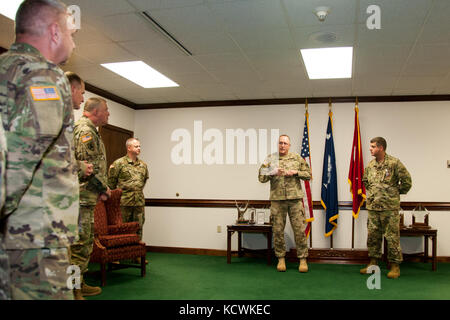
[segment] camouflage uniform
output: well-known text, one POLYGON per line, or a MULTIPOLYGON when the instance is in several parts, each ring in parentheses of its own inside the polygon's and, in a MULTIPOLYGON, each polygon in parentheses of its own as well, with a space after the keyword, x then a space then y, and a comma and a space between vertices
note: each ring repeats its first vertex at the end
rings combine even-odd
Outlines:
POLYGON ((78 161, 86 160, 89 163, 93 164, 93 173, 88 179, 80 180, 80 212, 78 224, 80 240, 71 246, 71 263, 79 266, 82 277, 81 281, 83 281, 83 274, 87 271, 90 257, 93 248, 94 234, 94 209, 100 194, 107 191, 106 153, 104 145, 100 136, 95 126, 89 118, 83 116, 76 122, 74 133, 75 156, 78 161))
POLYGON ((7 150, 6 143, 6 139, 2 123, 2 119, 1 112, 0 113, 0 220, 2 217, 2 209, 4 204, 5 198, 5 168, 6 170, 5 163, 6 152, 7 150))
POLYGON ((9 257, 6 251, 3 247, 3 244, 0 240, 0 300, 10 300, 11 298, 10 278, 9 257))
POLYGON ((77 237, 77 225, 79 201, 79 188, 73 148, 73 132, 74 124, 70 84, 61 69, 56 65, 46 60, 35 47, 24 43, 14 43, 8 52, 0 56, 0 108, 8 149, 6 153, 5 192, 6 200, 1 212, 1 225, 0 236, 3 237, 3 246, 9 257, 11 284, 11 295, 13 299, 73 299, 72 291, 67 287, 68 247, 77 237))
POLYGON ((142 228, 145 221, 145 199, 143 189, 149 176, 147 165, 143 161, 138 159, 134 162, 127 156, 125 156, 114 161, 114 163, 109 167, 108 182, 110 189, 122 188, 121 205, 121 209, 124 222, 130 222, 135 221, 139 222, 140 230, 137 232, 142 240, 142 228))
MULTIPOLYGON (((9 262, 8 255, 3 246, 2 233, 0 230, 0 300, 7 300, 11 298, 10 293, 10 279, 9 281, 10 275, 9 262)), ((5 194, 5 160, 7 148, 6 147, 6 139, 2 123, 2 118, 0 112, 0 224, 1 226, 2 215, 1 217, 4 202, 5 194)))
POLYGON ((382 255, 381 249, 383 236, 386 238, 388 245, 388 260, 393 263, 401 263, 403 259, 400 244, 399 224, 400 220, 399 212, 400 206, 400 194, 406 194, 412 186, 411 177, 404 165, 398 159, 385 153, 385 158, 383 162, 379 163, 374 158, 369 164, 364 172, 363 181, 367 191, 366 207, 368 210, 368 232, 367 245, 370 258, 380 259, 382 255))
POLYGON ((301 200, 305 193, 302 191, 300 179, 307 180, 311 179, 311 171, 309 166, 305 160, 298 154, 289 152, 286 156, 282 156, 277 153, 269 155, 262 165, 259 170, 259 181, 263 183, 270 182, 271 215, 273 226, 273 231, 275 255, 279 258, 284 258, 286 251, 284 233, 287 212, 288 213, 294 233, 297 250, 297 256, 300 258, 307 258, 308 252, 305 230, 306 225, 304 208, 301 200), (286 176, 269 175, 269 172, 277 167, 287 170, 297 170, 298 174, 290 177, 286 176))

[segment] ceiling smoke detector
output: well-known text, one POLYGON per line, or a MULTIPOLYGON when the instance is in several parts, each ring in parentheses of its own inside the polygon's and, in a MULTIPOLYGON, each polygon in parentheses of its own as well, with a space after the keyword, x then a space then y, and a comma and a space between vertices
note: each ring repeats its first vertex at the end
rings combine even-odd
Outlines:
POLYGON ((316 15, 320 22, 326 21, 325 20, 328 15, 330 11, 330 9, 329 7, 321 6, 316 8, 315 9, 314 14, 316 15))

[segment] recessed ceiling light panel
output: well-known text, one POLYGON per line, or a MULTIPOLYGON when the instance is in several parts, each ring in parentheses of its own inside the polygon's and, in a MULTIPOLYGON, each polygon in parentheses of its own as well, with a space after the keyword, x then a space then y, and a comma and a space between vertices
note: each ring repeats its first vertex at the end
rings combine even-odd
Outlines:
POLYGON ((352 67, 353 47, 337 47, 335 48, 302 49, 301 50, 301 54, 310 79, 328 79, 351 78, 352 74, 352 67))
POLYGON ((151 67, 142 61, 129 61, 127 62, 110 63, 100 64, 104 67, 131 81, 144 88, 150 88, 173 87, 178 87, 179 85, 173 81, 151 67))

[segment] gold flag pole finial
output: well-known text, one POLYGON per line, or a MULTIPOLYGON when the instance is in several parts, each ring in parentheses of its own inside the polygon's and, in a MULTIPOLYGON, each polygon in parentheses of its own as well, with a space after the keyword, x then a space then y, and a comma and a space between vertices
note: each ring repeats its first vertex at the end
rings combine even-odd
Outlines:
POLYGON ((355 106, 358 110, 358 106, 359 100, 358 102, 358 97, 356 96, 355 106))
POLYGON ((305 98, 305 108, 307 114, 308 112, 308 100, 309 99, 305 98))
POLYGON ((332 106, 331 97, 329 99, 329 110, 330 114, 332 112, 331 109, 332 111, 332 106))

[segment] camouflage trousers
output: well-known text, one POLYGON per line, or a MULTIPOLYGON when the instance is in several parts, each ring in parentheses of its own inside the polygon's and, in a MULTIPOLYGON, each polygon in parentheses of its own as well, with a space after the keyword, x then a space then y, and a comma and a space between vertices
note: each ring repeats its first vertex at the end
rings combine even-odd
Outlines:
POLYGON ((71 264, 79 266, 81 275, 81 281, 83 281, 83 277, 84 273, 88 270, 88 266, 91 254, 93 249, 94 235, 94 210, 95 206, 84 206, 80 205, 80 212, 79 216, 78 221, 79 240, 73 244, 70 248, 70 258, 71 264))
POLYGON ((67 283, 69 276, 67 273, 69 266, 68 248, 43 248, 39 249, 17 250, 5 250, 9 255, 11 295, 13 300, 73 300, 73 291, 68 287, 67 283))
POLYGON ((142 239, 142 231, 145 220, 145 207, 143 206, 121 206, 121 210, 122 214, 123 222, 138 222, 140 227, 137 233, 140 237, 141 241, 142 239))
POLYGON ((376 211, 368 210, 368 220, 367 224, 368 232, 367 244, 369 257, 379 259, 382 257, 382 250, 383 236, 386 238, 388 251, 387 256, 390 263, 400 263, 403 261, 401 248, 400 245, 400 229, 399 231, 400 216, 398 210, 386 211, 376 211))
POLYGON ((284 233, 286 222, 286 217, 288 213, 289 215, 290 222, 294 232, 297 254, 297 258, 306 258, 308 255, 307 238, 306 240, 305 229, 306 225, 304 208, 301 199, 289 200, 271 201, 271 215, 273 234, 275 255, 279 258, 285 257, 286 249, 284 233))

